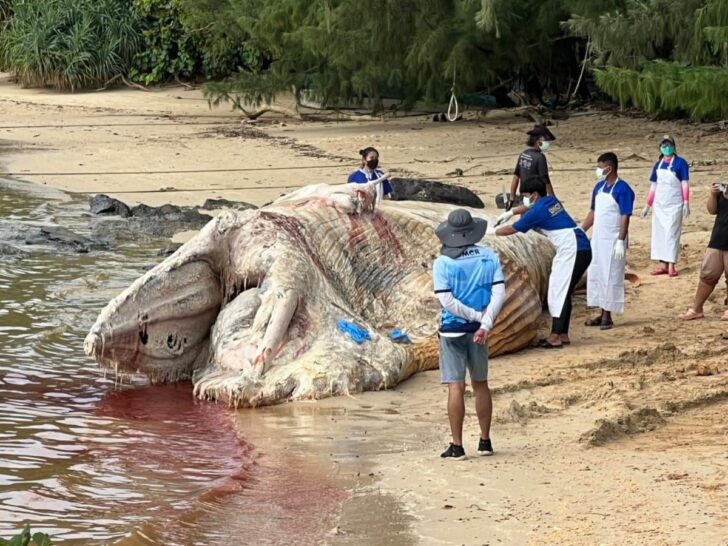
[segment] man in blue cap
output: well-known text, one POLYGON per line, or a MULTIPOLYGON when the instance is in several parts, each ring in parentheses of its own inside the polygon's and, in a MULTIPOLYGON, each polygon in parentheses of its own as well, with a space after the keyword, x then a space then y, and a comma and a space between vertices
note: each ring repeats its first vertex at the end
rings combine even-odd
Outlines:
POLYGON ((439 328, 440 346, 439 363, 442 383, 448 385, 448 414, 453 440, 441 457, 453 460, 466 459, 462 438, 465 409, 464 400, 466 367, 469 371, 481 434, 477 452, 481 455, 493 455, 493 450, 490 438, 490 428, 492 416, 492 401, 488 383, 488 338, 505 299, 504 277, 498 256, 491 250, 477 244, 486 233, 487 221, 475 218, 465 209, 456 209, 450 213, 447 220, 438 226, 435 232, 442 243, 441 254, 435 261, 433 267, 433 286, 442 306, 439 328))

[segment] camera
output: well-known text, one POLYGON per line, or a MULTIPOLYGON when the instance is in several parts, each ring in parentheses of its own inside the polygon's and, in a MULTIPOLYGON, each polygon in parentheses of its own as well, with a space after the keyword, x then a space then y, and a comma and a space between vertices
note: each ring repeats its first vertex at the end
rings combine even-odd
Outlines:
POLYGON ((718 185, 719 190, 721 193, 725 193, 728 186, 726 183, 721 183, 719 184, 718 185))

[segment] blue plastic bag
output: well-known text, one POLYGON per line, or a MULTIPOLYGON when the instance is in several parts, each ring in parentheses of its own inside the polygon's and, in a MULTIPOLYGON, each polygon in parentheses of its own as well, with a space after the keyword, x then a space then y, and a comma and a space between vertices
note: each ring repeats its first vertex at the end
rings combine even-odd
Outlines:
POLYGON ((357 344, 361 344, 365 341, 372 340, 368 330, 365 329, 352 322, 344 320, 339 320, 337 324, 338 328, 343 332, 349 335, 357 344))

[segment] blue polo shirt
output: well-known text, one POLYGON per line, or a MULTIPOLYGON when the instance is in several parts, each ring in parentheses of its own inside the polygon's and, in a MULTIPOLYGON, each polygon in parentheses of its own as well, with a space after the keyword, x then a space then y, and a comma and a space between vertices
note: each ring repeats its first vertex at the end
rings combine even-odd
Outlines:
POLYGON ((653 167, 650 179, 651 182, 657 182, 657 169, 670 169, 677 177, 682 182, 689 180, 689 166, 686 160, 679 156, 675 155, 671 167, 670 162, 661 157, 653 167))
POLYGON ((582 229, 578 227, 575 222, 566 211, 561 202, 553 196, 546 196, 538 199, 519 220, 513 223, 512 226, 516 231, 524 233, 532 229, 535 229, 548 236, 547 232, 568 229, 573 229, 576 236, 577 250, 590 250, 591 248, 588 238, 582 229))
MULTIPOLYGON (((481 246, 473 245, 464 250, 458 258, 453 259, 443 255, 438 256, 433 265, 433 284, 435 293, 451 292, 454 298, 463 304, 480 312, 484 311, 490 303, 493 285, 504 283, 504 277, 498 256, 491 250, 481 246)), ((475 332, 480 328, 480 324, 452 314, 443 308, 440 315, 440 332, 447 333, 475 332)))
MULTIPOLYGON (((359 169, 351 173, 348 179, 347 183, 366 183, 380 178, 384 173, 376 169, 369 173, 368 173, 362 169, 359 169)), ((390 182, 385 180, 382 184, 384 196, 393 192, 390 182)))
POLYGON ((629 216, 633 215, 633 209, 635 196, 634 192, 626 181, 618 179, 611 188, 607 186, 606 180, 597 183, 592 193, 591 206, 591 210, 595 210, 595 202, 597 195, 601 192, 608 193, 616 202, 620 211, 620 215, 629 216))

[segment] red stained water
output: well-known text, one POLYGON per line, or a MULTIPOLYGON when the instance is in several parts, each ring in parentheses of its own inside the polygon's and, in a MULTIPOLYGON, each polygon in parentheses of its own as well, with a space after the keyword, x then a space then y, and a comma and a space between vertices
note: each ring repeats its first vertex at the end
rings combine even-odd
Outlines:
MULTIPOLYGON (((0 263, 0 538, 12 535, 29 522, 33 529, 51 534, 54 545, 145 544, 173 545, 284 544, 320 544, 345 494, 327 478, 329 466, 318 468, 305 457, 289 453, 285 437, 263 451, 246 441, 246 431, 238 430, 238 414, 224 406, 194 401, 190 385, 118 387, 82 354, 83 339, 102 306, 158 259, 155 248, 130 247, 123 251, 62 255, 38 252, 16 263, 0 263)), ((0 192, 0 216, 39 221, 53 220, 53 215, 62 213, 64 224, 82 234, 89 220, 83 216, 87 203, 54 204, 45 199, 31 199, 3 188, 0 192)))

